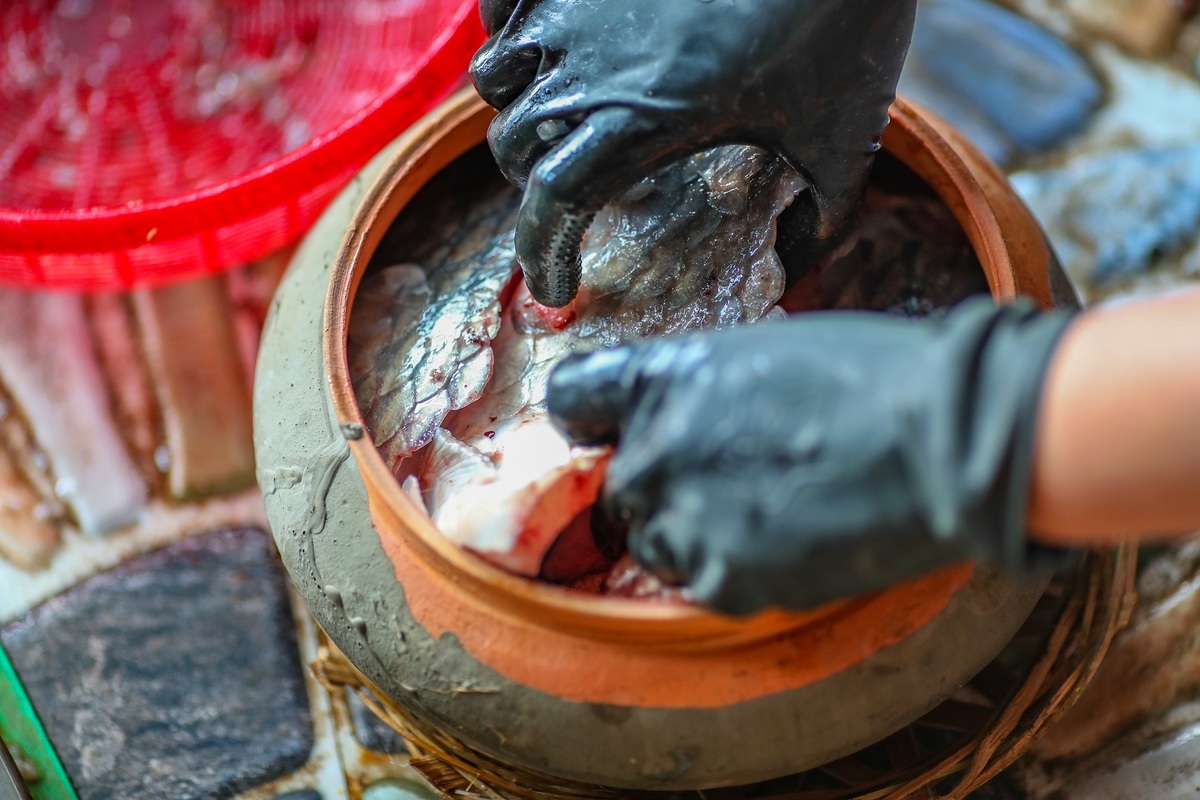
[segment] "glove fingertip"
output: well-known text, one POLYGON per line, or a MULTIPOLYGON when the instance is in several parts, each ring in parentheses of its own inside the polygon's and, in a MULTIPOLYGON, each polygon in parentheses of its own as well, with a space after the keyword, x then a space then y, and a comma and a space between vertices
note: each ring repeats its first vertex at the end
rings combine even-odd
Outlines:
POLYGON ((552 420, 559 429, 572 440, 581 444, 616 444, 622 425, 636 398, 635 374, 632 368, 633 350, 627 346, 588 354, 573 354, 558 364, 548 378, 547 407, 552 420))

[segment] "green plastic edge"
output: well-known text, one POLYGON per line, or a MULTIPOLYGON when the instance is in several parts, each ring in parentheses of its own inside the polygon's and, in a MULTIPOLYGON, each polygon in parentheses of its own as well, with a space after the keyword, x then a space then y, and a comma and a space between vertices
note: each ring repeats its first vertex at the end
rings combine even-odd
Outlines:
POLYGON ((61 762, 5 649, 0 644, 0 736, 12 752, 16 744, 24 757, 34 765, 40 778, 26 785, 33 800, 79 800, 75 790, 61 762))

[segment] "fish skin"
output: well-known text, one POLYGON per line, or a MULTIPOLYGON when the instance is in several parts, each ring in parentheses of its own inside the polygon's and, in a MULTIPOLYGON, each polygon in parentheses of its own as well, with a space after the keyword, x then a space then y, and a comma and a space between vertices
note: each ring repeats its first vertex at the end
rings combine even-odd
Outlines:
POLYGON ((600 592, 609 596, 642 599, 651 599, 683 600, 688 599, 687 588, 669 585, 637 563, 631 554, 625 553, 607 573, 600 588, 600 592))
POLYGON ((900 316, 921 317, 952 306, 970 296, 989 293, 987 280, 973 247, 949 209, 930 191, 871 185, 867 188, 856 224, 838 250, 809 274, 808 278, 789 288, 779 305, 790 313, 833 309, 877 311, 900 316))
POLYGON ((444 244, 416 264, 397 264, 367 273, 360 287, 348 330, 352 381, 367 426, 387 463, 396 471, 403 459, 431 442, 447 414, 480 398, 492 372, 491 340, 497 335, 500 322, 500 297, 514 270, 513 232, 519 205, 511 194, 504 194, 469 207, 466 216, 454 220, 444 244))

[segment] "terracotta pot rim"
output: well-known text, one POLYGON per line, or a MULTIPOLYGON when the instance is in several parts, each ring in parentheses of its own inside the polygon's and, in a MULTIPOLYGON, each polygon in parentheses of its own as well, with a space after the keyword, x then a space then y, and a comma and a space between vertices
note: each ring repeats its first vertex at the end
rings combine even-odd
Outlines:
MULTIPOLYGON (((482 141, 494 112, 471 91, 466 89, 404 136, 400 147, 367 192, 338 247, 322 312, 322 351, 334 414, 369 489, 372 515, 395 519, 403 544, 423 566, 462 588, 467 596, 492 612, 572 628, 596 637, 675 648, 733 646, 769 638, 831 616, 846 614, 867 598, 859 598, 806 612, 769 611, 749 618, 732 619, 684 602, 648 601, 590 595, 512 575, 454 544, 437 531, 431 519, 402 491, 371 438, 351 383, 347 342, 349 317, 361 278, 382 237, 414 195, 439 171, 482 141)), ((1004 301, 1024 292, 1049 305, 1049 287, 1037 285, 1036 276, 1023 281, 1014 266, 995 210, 986 192, 954 147, 962 141, 913 104, 897 99, 882 145, 929 184, 953 212, 977 252, 993 296, 1004 301)), ((961 586, 970 567, 948 570, 947 582, 961 586)), ((381 536, 398 535, 377 525, 381 536)))

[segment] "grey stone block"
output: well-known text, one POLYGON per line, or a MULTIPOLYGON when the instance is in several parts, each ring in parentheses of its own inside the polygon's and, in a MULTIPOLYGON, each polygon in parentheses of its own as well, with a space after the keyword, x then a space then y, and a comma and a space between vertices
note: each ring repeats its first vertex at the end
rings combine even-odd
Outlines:
POLYGON ((83 800, 189 800, 232 795, 283 775, 305 764, 314 741, 284 573, 266 534, 256 529, 203 533, 128 562, 54 598, 0 631, 0 636, 83 800))
POLYGON ((1003 165, 1023 156, 1056 146, 1084 127, 1104 97, 1102 84, 1087 61, 1051 32, 987 0, 924 0, 919 5, 912 43, 898 91, 925 105, 963 131, 986 155, 1003 165))

